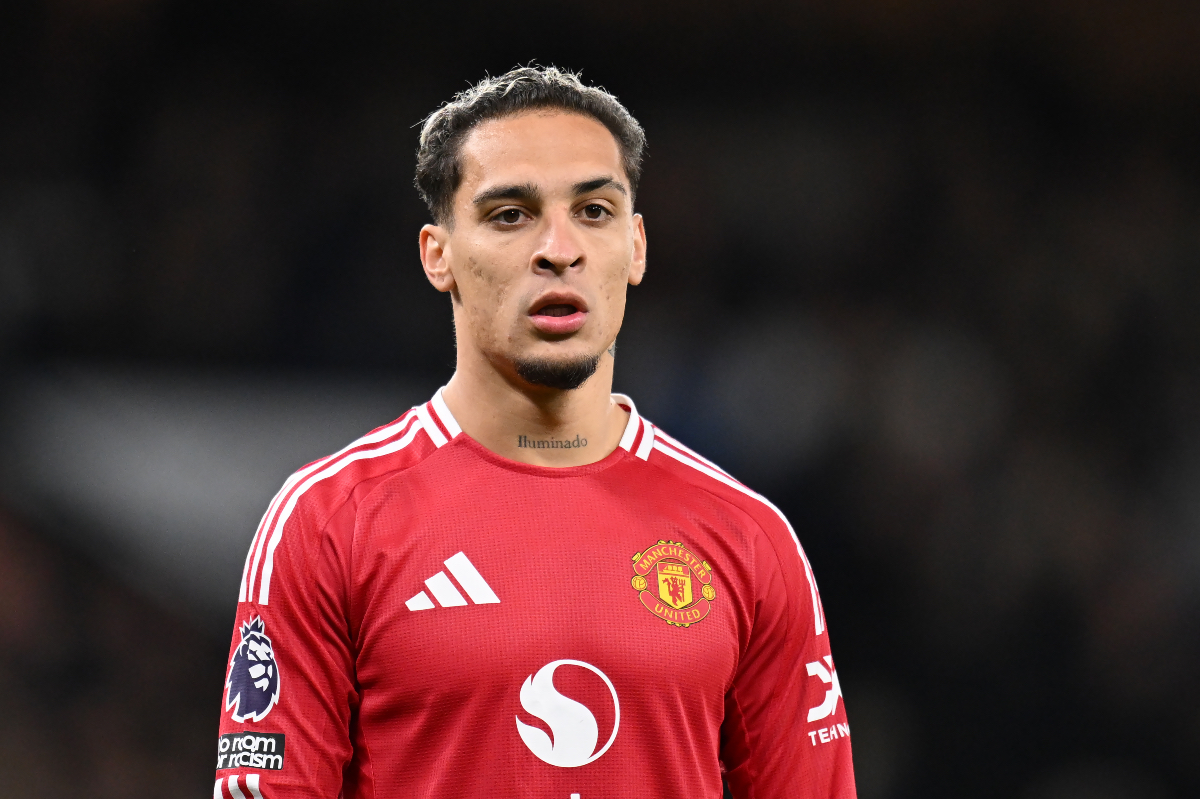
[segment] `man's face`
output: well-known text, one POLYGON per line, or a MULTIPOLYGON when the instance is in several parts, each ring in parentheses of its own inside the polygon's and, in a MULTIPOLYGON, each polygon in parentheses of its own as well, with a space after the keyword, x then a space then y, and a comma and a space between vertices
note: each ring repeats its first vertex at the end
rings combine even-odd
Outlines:
POLYGON ((471 346, 502 371, 533 383, 528 368, 554 370, 596 360, 615 340, 623 319, 627 285, 640 283, 645 267, 645 235, 640 215, 633 214, 629 186, 616 140, 602 124, 586 116, 555 111, 534 111, 479 124, 463 142, 460 153, 463 180, 453 202, 453 227, 427 226, 422 233, 422 256, 430 281, 439 289, 452 292, 459 347, 471 346))

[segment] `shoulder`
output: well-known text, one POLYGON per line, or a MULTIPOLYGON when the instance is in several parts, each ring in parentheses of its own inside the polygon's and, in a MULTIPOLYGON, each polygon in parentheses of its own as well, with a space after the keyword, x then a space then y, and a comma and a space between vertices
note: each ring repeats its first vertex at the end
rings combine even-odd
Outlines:
POLYGON ((267 508, 257 529, 248 554, 239 591, 239 601, 255 601, 267 605, 277 550, 286 537, 290 548, 299 543, 301 549, 317 542, 330 522, 355 494, 382 480, 417 466, 446 443, 445 433, 432 418, 427 404, 415 407, 393 422, 375 429, 332 454, 307 464, 288 477, 267 508))
POLYGON ((811 599, 816 634, 824 632, 824 617, 813 571, 797 535, 787 517, 768 499, 740 482, 716 464, 648 422, 641 435, 647 463, 669 473, 678 480, 714 496, 737 509, 752 520, 758 532, 768 544, 778 567, 789 583, 788 574, 805 584, 811 599))
POLYGON ((411 469, 432 454, 445 440, 423 411, 424 406, 418 406, 388 425, 382 426, 355 440, 337 452, 306 465, 289 477, 272 504, 282 503, 282 507, 303 506, 306 512, 335 511, 361 484, 411 469))
POLYGON ((785 516, 767 499, 739 481, 715 463, 666 433, 655 425, 646 422, 643 436, 650 441, 642 446, 647 462, 697 490, 714 496, 726 504, 731 505, 752 518, 760 528, 780 532, 785 532, 792 538, 795 534, 785 516))

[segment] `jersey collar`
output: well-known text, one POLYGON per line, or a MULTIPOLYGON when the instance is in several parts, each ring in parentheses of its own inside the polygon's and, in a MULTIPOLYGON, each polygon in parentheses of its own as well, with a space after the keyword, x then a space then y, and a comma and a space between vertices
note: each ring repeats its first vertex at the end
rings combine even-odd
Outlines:
MULTIPOLYGON (((444 386, 437 390, 431 400, 417 409, 423 425, 438 448, 442 447, 463 432, 447 405, 443 396, 444 386)), ((640 416, 633 401, 626 394, 612 393, 612 399, 629 412, 629 419, 618 446, 646 461, 653 444, 654 434, 652 425, 640 416)))

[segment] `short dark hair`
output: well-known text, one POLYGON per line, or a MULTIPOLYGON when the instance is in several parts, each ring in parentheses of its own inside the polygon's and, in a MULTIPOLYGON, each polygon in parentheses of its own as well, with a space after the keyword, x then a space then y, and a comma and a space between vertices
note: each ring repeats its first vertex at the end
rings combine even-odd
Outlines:
POLYGON ((605 126, 616 139, 631 192, 636 192, 645 144, 645 134, 640 124, 614 96, 602 88, 583 85, 578 74, 553 67, 528 66, 516 68, 498 77, 487 77, 474 86, 458 94, 427 117, 422 129, 418 151, 415 184, 437 224, 448 223, 452 217, 453 196, 462 180, 459 154, 462 142, 470 131, 481 122, 536 109, 558 109, 591 117, 605 126))

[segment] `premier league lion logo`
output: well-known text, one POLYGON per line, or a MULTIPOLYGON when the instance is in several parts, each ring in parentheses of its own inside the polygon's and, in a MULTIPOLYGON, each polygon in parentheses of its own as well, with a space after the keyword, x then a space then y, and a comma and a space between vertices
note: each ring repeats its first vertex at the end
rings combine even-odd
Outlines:
POLYGON ((227 691, 225 705, 226 710, 233 709, 232 720, 239 723, 247 720, 256 722, 261 721, 278 701, 280 688, 279 673, 270 639, 265 634, 265 626, 261 617, 256 616, 241 626, 241 642, 232 655, 226 685, 227 691))

